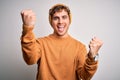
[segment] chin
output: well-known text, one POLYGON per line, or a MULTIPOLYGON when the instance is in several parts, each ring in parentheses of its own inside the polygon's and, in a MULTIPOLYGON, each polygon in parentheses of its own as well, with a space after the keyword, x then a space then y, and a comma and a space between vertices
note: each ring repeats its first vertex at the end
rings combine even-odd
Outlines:
POLYGON ((68 34, 66 33, 58 33, 57 35, 60 37, 64 37, 68 34))

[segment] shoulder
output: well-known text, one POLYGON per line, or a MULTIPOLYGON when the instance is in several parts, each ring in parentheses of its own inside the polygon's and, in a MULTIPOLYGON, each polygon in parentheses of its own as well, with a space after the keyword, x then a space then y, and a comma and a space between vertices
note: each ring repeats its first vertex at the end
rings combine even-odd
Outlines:
POLYGON ((40 37, 36 39, 40 42, 41 42, 45 41, 51 38, 48 36, 43 36, 45 37, 40 37))
POLYGON ((74 38, 70 36, 72 41, 80 46, 85 46, 85 44, 81 42, 81 41, 74 38))
POLYGON ((76 59, 81 59, 81 57, 85 56, 87 53, 87 49, 85 45, 85 44, 78 40, 72 37, 71 38, 74 42, 75 44, 73 45, 76 45, 77 56, 78 58, 76 59))
POLYGON ((50 36, 52 35, 46 35, 48 36, 44 36, 37 39, 38 42, 42 44, 50 43, 54 42, 54 39, 50 36))

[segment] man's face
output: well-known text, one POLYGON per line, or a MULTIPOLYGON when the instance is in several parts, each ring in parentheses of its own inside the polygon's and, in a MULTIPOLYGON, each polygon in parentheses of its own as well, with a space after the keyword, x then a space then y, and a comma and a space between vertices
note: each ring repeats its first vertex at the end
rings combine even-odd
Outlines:
POLYGON ((70 24, 70 21, 68 13, 64 10, 62 10, 58 12, 55 12, 53 16, 51 21, 52 23, 51 24, 54 30, 54 34, 58 36, 65 37, 63 36, 67 36, 67 32, 70 24))

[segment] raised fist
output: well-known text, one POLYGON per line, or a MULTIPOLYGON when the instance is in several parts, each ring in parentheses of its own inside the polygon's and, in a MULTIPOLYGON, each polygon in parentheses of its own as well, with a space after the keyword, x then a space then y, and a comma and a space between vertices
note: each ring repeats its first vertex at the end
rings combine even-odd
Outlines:
POLYGON ((34 26, 36 21, 36 17, 34 12, 32 10, 28 9, 24 10, 22 10, 21 13, 23 24, 27 26, 34 26))
POLYGON ((102 40, 101 40, 96 37, 92 38, 92 40, 90 41, 89 48, 90 48, 89 53, 90 56, 93 57, 98 54, 99 49, 100 49, 103 44, 102 40))

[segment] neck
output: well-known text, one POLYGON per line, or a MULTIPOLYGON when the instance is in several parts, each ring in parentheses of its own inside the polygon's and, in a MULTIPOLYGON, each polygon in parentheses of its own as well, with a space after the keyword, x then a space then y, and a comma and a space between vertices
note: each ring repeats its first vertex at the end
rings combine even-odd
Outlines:
POLYGON ((67 33, 64 35, 58 35, 54 33, 52 35, 56 37, 57 38, 66 38, 70 35, 67 33))

